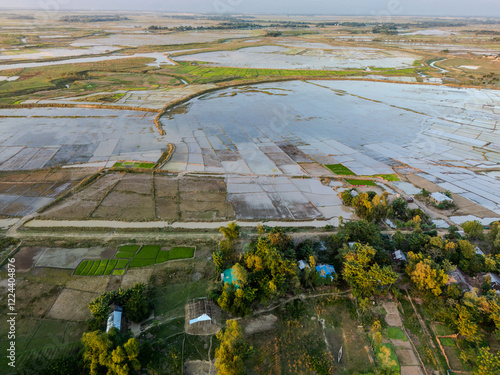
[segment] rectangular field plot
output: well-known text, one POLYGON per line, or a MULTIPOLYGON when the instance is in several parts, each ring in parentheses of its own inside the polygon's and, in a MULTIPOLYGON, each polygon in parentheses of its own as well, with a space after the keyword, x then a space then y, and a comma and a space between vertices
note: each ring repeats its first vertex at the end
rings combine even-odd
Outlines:
POLYGON ((195 247, 183 246, 185 247, 174 247, 169 250, 161 250, 161 245, 124 245, 120 247, 115 255, 115 259, 89 260, 82 260, 75 269, 75 275, 86 276, 119 275, 124 274, 128 268, 137 268, 146 267, 172 260, 194 258, 195 247))
POLYGON ((156 264, 154 263, 157 261, 153 258, 154 259, 132 259, 130 263, 130 267, 132 268, 145 267, 156 264))
POLYGON ((154 168, 155 164, 156 163, 138 162, 118 162, 113 165, 113 168, 118 169, 150 169, 154 168))
POLYGON ((122 245, 124 246, 120 246, 118 250, 120 252, 132 253, 132 254, 137 252, 137 250, 139 250, 141 246, 139 245, 122 245))
POLYGON ((157 257, 159 250, 160 252, 161 246, 159 245, 146 245, 141 248, 141 249, 134 257, 134 259, 153 259, 157 257))
POLYGON ((349 169, 341 164, 334 164, 332 165, 324 165, 334 173, 338 175, 354 175, 356 174, 349 169))
POLYGON ((193 247, 174 247, 169 251, 160 251, 156 260, 156 263, 160 263, 171 260, 192 258, 194 255, 195 248, 193 247))

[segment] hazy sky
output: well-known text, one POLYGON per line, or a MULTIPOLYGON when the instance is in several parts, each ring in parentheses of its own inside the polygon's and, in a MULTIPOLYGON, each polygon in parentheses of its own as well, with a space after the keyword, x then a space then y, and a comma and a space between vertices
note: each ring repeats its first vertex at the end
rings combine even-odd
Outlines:
POLYGON ((333 15, 371 15, 375 16, 404 15, 467 16, 479 16, 500 17, 500 0, 347 0, 221 0, 84 0, 18 0, 14 2, 10 0, 0 0, 0 8, 26 8, 42 10, 63 10, 67 9, 90 10, 151 10, 179 12, 230 13, 328 14, 333 15))

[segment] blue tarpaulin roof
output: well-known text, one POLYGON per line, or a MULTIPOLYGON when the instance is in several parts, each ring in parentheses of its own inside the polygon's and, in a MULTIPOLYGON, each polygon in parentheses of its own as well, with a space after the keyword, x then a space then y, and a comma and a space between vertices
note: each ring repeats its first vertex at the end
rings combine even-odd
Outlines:
POLYGON ((331 265, 321 264, 316 266, 316 270, 320 275, 320 277, 325 277, 325 278, 332 275, 333 274, 335 274, 335 270, 333 266, 331 265))

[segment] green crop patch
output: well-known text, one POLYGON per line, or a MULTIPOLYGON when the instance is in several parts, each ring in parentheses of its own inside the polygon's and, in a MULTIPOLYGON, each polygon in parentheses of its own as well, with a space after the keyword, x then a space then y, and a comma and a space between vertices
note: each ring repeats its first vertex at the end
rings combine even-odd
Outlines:
POLYGON ((121 260, 118 260, 116 265, 115 268, 120 268, 118 269, 124 268, 129 264, 129 260, 119 259, 121 260))
POLYGON ((193 247, 174 247, 170 250, 169 259, 169 260, 178 259, 192 258, 194 255, 195 248, 193 247))
POLYGON ((325 167, 327 167, 329 169, 334 173, 338 175, 354 175, 356 174, 342 164, 334 164, 332 165, 325 165, 325 167))
POLYGON ((130 268, 134 268, 145 267, 155 264, 155 259, 132 259, 132 260, 130 263, 130 268))
POLYGON ((344 180, 351 185, 362 186, 376 186, 375 182, 374 182, 370 180, 361 180, 349 179, 344 180))
POLYGON ((134 259, 149 259, 156 258, 162 246, 158 245, 146 245, 141 248, 141 250, 135 255, 134 259))
POLYGON ((138 245, 124 245, 119 247, 118 252, 124 252, 133 253, 137 252, 140 248, 142 246, 138 245))
POLYGON ((85 260, 81 262, 75 271, 76 276, 77 275, 81 275, 83 271, 87 265, 88 261, 86 260, 85 260))
POLYGON ((113 165, 113 168, 118 169, 150 169, 154 168, 155 164, 156 163, 138 162, 118 162, 113 165))
POLYGON ((101 261, 97 260, 95 262, 94 260, 92 267, 89 272, 88 274, 89 276, 93 276, 97 270, 100 264, 100 262, 101 261))
POLYGON ((115 256, 116 258, 123 259, 130 259, 134 257, 134 253, 124 252, 118 252, 115 256))
POLYGON ((125 270, 114 270, 112 274, 115 275, 123 275, 125 272, 125 270))
POLYGON ((162 263, 168 261, 170 259, 169 256, 170 251, 160 251, 158 254, 156 261, 156 263, 162 263))
POLYGON ((105 269, 104 274, 105 275, 110 275, 115 267, 118 261, 119 260, 114 259, 110 259, 105 269))
POLYGON ((93 265, 94 261, 90 260, 91 261, 88 261, 85 267, 81 273, 81 275, 85 275, 84 276, 88 275, 93 265))
POLYGON ((101 260, 99 265, 94 275, 96 276, 100 276, 103 275, 106 269, 108 262, 108 260, 106 259, 102 260, 101 260))
POLYGON ((396 176, 398 175, 392 174, 388 174, 384 175, 377 175, 375 176, 380 177, 387 181, 393 182, 396 181, 400 181, 400 179, 396 176))

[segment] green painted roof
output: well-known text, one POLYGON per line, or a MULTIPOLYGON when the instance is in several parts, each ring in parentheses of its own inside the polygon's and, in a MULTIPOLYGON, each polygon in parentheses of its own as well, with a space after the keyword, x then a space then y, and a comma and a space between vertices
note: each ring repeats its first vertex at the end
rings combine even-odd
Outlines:
POLYGON ((224 276, 224 285, 226 282, 236 286, 236 288, 239 288, 239 286, 235 278, 234 271, 230 268, 228 269, 227 269, 223 272, 224 276))

